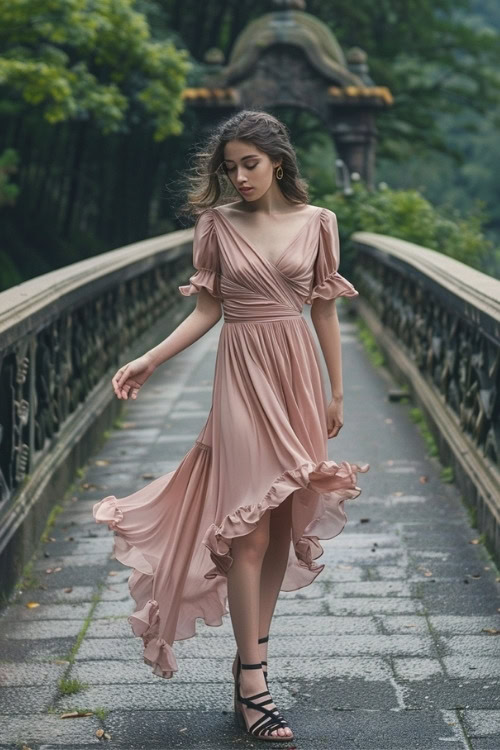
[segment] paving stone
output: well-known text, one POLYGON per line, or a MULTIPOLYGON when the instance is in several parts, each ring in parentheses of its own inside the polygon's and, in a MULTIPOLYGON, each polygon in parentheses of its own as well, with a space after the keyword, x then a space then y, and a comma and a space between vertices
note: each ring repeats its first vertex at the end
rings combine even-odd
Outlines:
POLYGON ((429 635, 430 633, 427 621, 425 617, 419 615, 403 616, 396 616, 385 616, 378 618, 383 632, 390 634, 405 633, 424 635, 429 635))
MULTIPOLYGON (((413 595, 411 587, 405 582, 401 581, 365 581, 363 582, 341 583, 332 582, 330 593, 337 597, 356 597, 365 596, 372 597, 376 596, 383 597, 410 597, 413 595)), ((323 580, 328 579, 328 573, 325 577, 326 570, 320 575, 324 576, 323 580)))
POLYGON ((500 658, 500 640, 498 636, 494 636, 483 634, 481 635, 465 635, 446 637, 442 636, 439 640, 440 645, 443 649, 443 654, 450 655, 456 652, 462 654, 472 653, 476 656, 484 657, 489 656, 500 658))
POLYGON ((0 620, 0 629, 2 620, 20 622, 26 621, 51 620, 73 620, 83 621, 89 612, 91 604, 87 602, 82 603, 68 604, 45 604, 41 603, 39 607, 31 609, 22 604, 11 605, 0 620))
POLYGON ((83 624, 83 620, 54 620, 56 619, 31 622, 18 622, 15 627, 5 627, 6 621, 2 625, 2 637, 7 639, 28 641, 32 640, 62 638, 72 636, 77 636, 80 631, 83 624))
POLYGON ((491 584, 484 585, 482 581, 472 581, 468 584, 452 581, 429 583, 427 578, 427 582, 417 583, 421 588, 423 604, 430 615, 440 614, 444 611, 449 615, 473 615, 488 616, 496 613, 500 603, 499 598, 491 584))
POLYGON ((74 644, 76 638, 66 637, 54 638, 41 640, 5 639, 0 640, 0 662, 21 662, 25 661, 30 662, 52 662, 56 659, 63 658, 70 651, 74 644))
POLYGON ((482 737, 490 739, 496 739, 498 743, 497 747, 500 747, 500 710, 481 710, 469 709, 464 711, 463 715, 467 733, 471 738, 482 737))
POLYGON ((454 679, 459 678, 469 678, 472 676, 476 678, 488 678, 492 677, 500 680, 500 657, 491 657, 479 656, 476 654, 464 653, 466 654, 455 654, 452 656, 443 656, 442 662, 449 677, 454 679))
POLYGON ((61 750, 73 750, 75 743, 79 743, 92 746, 99 744, 101 740, 95 736, 95 731, 100 727, 100 722, 95 716, 78 718, 74 720, 61 720, 57 715, 36 715, 35 719, 31 716, 18 716, 7 714, 9 715, 0 715, 0 743, 6 744, 11 748, 17 742, 19 748, 24 743, 32 747, 38 743, 48 742, 61 750))
POLYGON ((56 683, 63 675, 67 668, 68 664, 10 663, 2 663, 0 666, 0 687, 10 687, 36 685, 46 685, 52 683, 56 683))
POLYGON ((500 695, 498 680, 449 680, 442 677, 438 679, 428 679, 417 682, 399 683, 399 685, 405 706, 409 709, 431 709, 446 708, 451 710, 462 709, 472 706, 478 709, 500 709, 500 695))
MULTIPOLYGON (((41 583, 49 588, 66 588, 74 585, 85 586, 95 586, 104 578, 104 565, 108 562, 107 558, 100 564, 88 564, 88 559, 86 565, 75 566, 69 565, 62 567, 61 571, 55 572, 48 574, 40 570, 35 573, 41 583)), ((45 567, 57 567, 52 560, 50 564, 45 567)))
MULTIPOLYGON (((31 601, 35 601, 41 604, 91 603, 96 590, 93 586, 84 586, 71 584, 66 587, 45 589, 35 588, 29 589, 23 592, 16 602, 24 606, 31 601), (65 588, 72 590, 65 591, 65 588)), ((2 615, 8 618, 8 610, 2 615)))
POLYGON ((496 613, 485 617, 465 616, 433 615, 428 618, 431 627, 441 634, 482 634, 483 628, 500 629, 500 613, 496 613))
POLYGON ((406 566, 398 565, 400 566, 378 565, 371 565, 367 570, 370 580, 408 580, 408 575, 406 566))
POLYGON ((389 614, 424 613, 424 608, 422 602, 417 599, 409 599, 394 597, 379 598, 363 597, 354 597, 338 598, 336 595, 326 594, 322 600, 327 606, 330 613, 334 615, 354 615, 364 616, 389 614))
POLYGON ((52 686, 6 687, 0 687, 0 714, 37 714, 46 712, 57 696, 58 692, 57 684, 52 686))
POLYGON ((127 599, 116 601, 100 601, 97 605, 93 613, 93 618, 96 619, 114 616, 127 616, 133 613, 137 607, 136 606, 134 601, 129 593, 127 599))
POLYGON ((444 675, 440 660, 436 658, 431 659, 423 657, 414 658, 396 657, 392 661, 396 677, 402 680, 411 680, 409 681, 425 680, 432 677, 444 675))

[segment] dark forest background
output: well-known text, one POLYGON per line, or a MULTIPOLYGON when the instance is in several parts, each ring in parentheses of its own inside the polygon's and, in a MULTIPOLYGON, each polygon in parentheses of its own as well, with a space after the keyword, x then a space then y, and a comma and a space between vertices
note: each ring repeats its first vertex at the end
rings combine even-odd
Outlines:
MULTIPOLYGON (((199 131, 195 113, 181 101, 183 87, 200 83, 204 57, 213 47, 221 50, 226 60, 237 36, 249 21, 272 9, 269 0, 115 0, 99 4, 69 0, 56 6, 48 0, 0 0, 0 289, 95 254, 179 227, 180 177, 188 165, 199 131)), ((492 247, 479 266, 487 273, 497 274, 500 239, 500 140, 500 4, 495 0, 352 0, 308 0, 306 9, 328 25, 345 51, 355 45, 367 51, 370 74, 376 84, 390 87, 395 105, 378 117, 377 183, 383 182, 395 191, 416 190, 443 213, 479 222, 492 247)), ((304 176, 309 180, 315 201, 335 192, 333 147, 320 122, 305 112, 279 109, 273 112, 289 125, 304 176)))

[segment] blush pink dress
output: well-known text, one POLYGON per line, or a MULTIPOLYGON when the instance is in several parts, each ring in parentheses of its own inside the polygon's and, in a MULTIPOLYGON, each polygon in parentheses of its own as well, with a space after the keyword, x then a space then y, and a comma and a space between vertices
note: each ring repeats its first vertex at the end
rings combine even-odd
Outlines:
POLYGON ((115 532, 114 553, 117 560, 134 569, 127 582, 137 609, 128 618, 134 634, 143 638, 144 660, 159 677, 171 678, 178 669, 172 643, 196 634, 196 617, 211 626, 219 626, 227 613, 227 573, 232 563, 231 548, 233 538, 250 533, 267 510, 275 508, 293 493, 292 522, 289 557, 282 590, 291 591, 311 584, 325 566, 316 563, 323 550, 318 540, 335 538, 345 527, 344 501, 358 497, 357 472, 367 472, 370 466, 328 459, 327 445, 327 401, 316 342, 301 310, 316 297, 327 299, 358 294, 351 283, 339 274, 339 238, 335 213, 315 206, 297 235, 275 262, 271 262, 242 236, 218 208, 205 209, 196 222, 193 249, 194 275, 179 290, 184 295, 197 294, 203 286, 222 303, 224 318, 217 349, 211 409, 195 443, 176 468, 126 497, 107 496, 92 507, 96 522, 105 523, 115 532))

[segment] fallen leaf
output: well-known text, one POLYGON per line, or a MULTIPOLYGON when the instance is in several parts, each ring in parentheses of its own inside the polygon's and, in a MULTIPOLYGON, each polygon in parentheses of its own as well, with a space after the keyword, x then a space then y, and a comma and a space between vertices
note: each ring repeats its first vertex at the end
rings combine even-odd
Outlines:
POLYGON ((103 736, 104 734, 104 730, 102 728, 98 728, 95 733, 98 738, 104 737, 103 736))
POLYGON ((482 628, 482 632, 489 633, 487 634, 494 635, 500 635, 500 629, 494 628, 482 628))
POLYGON ((495 578, 496 582, 500 582, 500 576, 495 578))
POLYGON ((392 424, 393 420, 391 418, 387 418, 383 421, 388 424, 392 424))
POLYGON ((32 609, 40 606, 41 605, 37 602, 31 601, 26 604, 26 606, 27 608, 32 609))
POLYGON ((48 574, 49 574, 53 572, 53 569, 51 568, 49 568, 44 571, 48 574))
POLYGON ((49 537, 48 540, 50 542, 56 542, 57 540, 57 539, 53 537, 49 537))
POLYGON ((81 487, 86 490, 91 489, 96 489, 97 487, 96 485, 91 483, 86 482, 81 484, 81 487))
POLYGON ((107 732, 104 732, 103 737, 105 739, 111 739, 111 735, 107 732))
POLYGON ((21 750, 31 750, 33 749, 27 746, 28 745, 23 744, 21 750))
POLYGON ((360 523, 366 523, 370 521, 370 518, 360 518, 360 523))
POLYGON ((474 544, 476 545, 480 543, 480 539, 478 538, 476 538, 469 541, 470 544, 474 544))
POLYGON ((65 594, 66 593, 71 593, 73 591, 73 587, 68 587, 63 590, 65 594))
POLYGON ((132 422, 123 422, 121 425, 121 429, 128 429, 132 428, 136 426, 136 423, 132 422))
POLYGON ((392 493, 392 495, 397 496, 401 496, 405 493, 402 491, 396 491, 392 493))
POLYGON ((74 712, 69 712, 61 715, 60 717, 61 719, 72 718, 77 718, 90 716, 94 715, 92 711, 86 712, 72 711, 74 712))
POLYGON ((58 567, 54 568, 53 572, 60 572, 62 569, 62 567, 58 567))
POLYGON ((109 465, 109 461, 104 459, 99 459, 95 461, 95 465, 98 466, 105 466, 109 465))
POLYGON ((424 475, 423 475, 419 477, 419 478, 420 483, 427 483, 428 481, 428 476, 424 475))
POLYGON ((118 571, 109 571, 108 574, 108 576, 114 576, 118 575, 118 571))
POLYGON ((145 479, 155 479, 156 477, 156 475, 151 473, 144 473, 143 475, 142 473, 142 478, 145 479))
POLYGON ((181 729, 180 728, 179 733, 187 731, 187 727, 185 727, 181 729))
POLYGON ((478 579, 482 576, 480 574, 476 573, 474 574, 470 574, 470 577, 474 579, 478 579))

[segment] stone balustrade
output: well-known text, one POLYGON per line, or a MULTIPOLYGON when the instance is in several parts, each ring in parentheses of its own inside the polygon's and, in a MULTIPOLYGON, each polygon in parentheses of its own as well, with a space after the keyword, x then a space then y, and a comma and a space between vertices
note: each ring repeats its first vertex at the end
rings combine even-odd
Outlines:
POLYGON ((500 550, 500 281, 441 253, 396 238, 359 231, 352 236, 358 251, 353 281, 361 296, 356 300, 360 312, 386 356, 390 369, 409 386, 412 395, 424 413, 438 444, 441 461, 453 468, 454 479, 461 489, 466 504, 477 510, 477 527, 484 534, 489 548, 498 558, 500 550))

